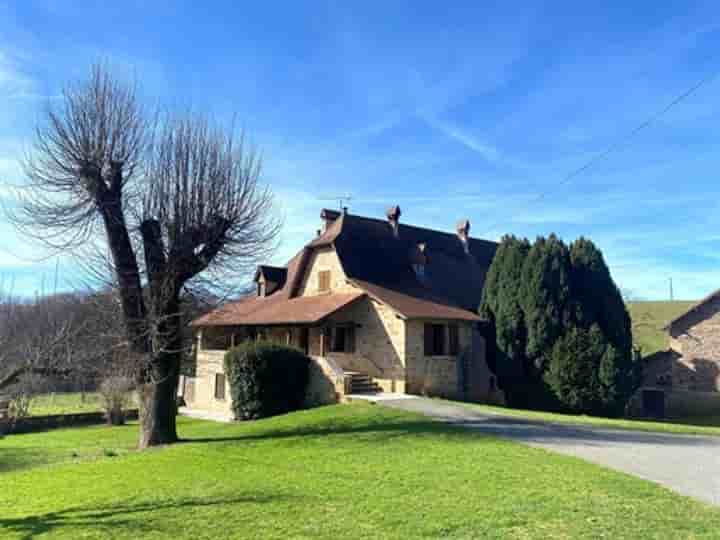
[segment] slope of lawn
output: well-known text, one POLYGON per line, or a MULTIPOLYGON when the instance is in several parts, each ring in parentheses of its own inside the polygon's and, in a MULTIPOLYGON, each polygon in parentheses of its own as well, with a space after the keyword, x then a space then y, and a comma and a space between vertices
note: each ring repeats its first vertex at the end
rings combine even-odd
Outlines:
POLYGON ((77 429, 7 437, 0 442, 4 472, 0 474, 0 539, 81 538, 162 538, 185 539, 250 538, 398 538, 444 537, 459 538, 716 538, 720 511, 646 482, 577 460, 494 438, 386 408, 357 404, 327 407, 255 422, 229 425, 182 419, 181 432, 190 442, 140 453, 131 451, 138 427, 77 429), (32 462, 22 457, 27 450, 36 455, 32 462))
POLYGON ((628 309, 631 315, 634 341, 636 346, 640 347, 644 356, 667 348, 667 335, 663 328, 669 321, 681 314, 695 304, 695 301, 639 301, 628 303, 628 309))

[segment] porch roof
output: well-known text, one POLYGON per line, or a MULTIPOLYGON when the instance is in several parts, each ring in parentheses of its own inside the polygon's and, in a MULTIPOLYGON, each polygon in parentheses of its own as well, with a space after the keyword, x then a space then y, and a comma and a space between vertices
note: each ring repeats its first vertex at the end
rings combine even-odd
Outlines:
POLYGON ((317 323, 332 314, 362 297, 367 295, 363 292, 297 297, 289 299, 274 295, 267 297, 248 297, 221 307, 192 322, 192 326, 272 325, 293 324, 312 324, 317 323))

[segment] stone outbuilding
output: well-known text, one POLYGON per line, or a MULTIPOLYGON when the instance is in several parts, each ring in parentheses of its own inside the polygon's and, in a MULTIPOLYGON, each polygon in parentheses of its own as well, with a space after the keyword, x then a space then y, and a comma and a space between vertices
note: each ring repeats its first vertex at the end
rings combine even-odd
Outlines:
POLYGON ((677 417, 720 414, 720 290, 717 290, 668 323, 664 329, 668 334, 668 349, 654 354, 645 359, 642 392, 644 413, 656 416, 666 416, 677 417), (660 406, 647 406, 652 402, 660 406))
POLYGON ((313 359, 314 366, 308 399, 317 402, 341 401, 349 393, 377 391, 430 395, 475 401, 501 402, 502 396, 486 363, 486 345, 481 330, 483 322, 477 313, 486 274, 497 247, 497 243, 469 237, 470 222, 460 221, 454 234, 403 224, 398 206, 390 208, 384 221, 326 209, 321 211, 322 229, 285 267, 259 266, 254 276, 256 288, 253 294, 219 308, 192 322, 196 337, 196 377, 186 379, 182 390, 189 409, 229 411, 229 394, 223 370, 223 359, 226 349, 245 340, 265 339, 296 346, 313 359))

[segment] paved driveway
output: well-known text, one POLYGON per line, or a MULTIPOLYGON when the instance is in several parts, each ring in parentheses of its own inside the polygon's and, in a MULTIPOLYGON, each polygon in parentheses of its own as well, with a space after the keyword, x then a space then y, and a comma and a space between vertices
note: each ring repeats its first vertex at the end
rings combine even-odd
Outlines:
POLYGON ((383 400, 382 405, 424 414, 439 421, 460 425, 489 434, 507 438, 530 445, 577 457, 659 483, 681 494, 693 497, 720 506, 720 437, 678 435, 555 424, 484 413, 459 405, 455 405, 424 398, 399 400, 383 400))

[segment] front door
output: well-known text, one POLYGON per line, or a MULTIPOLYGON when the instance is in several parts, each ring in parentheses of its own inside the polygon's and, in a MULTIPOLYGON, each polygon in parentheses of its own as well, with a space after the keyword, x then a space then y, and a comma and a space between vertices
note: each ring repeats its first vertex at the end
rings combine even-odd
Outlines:
POLYGON ((307 355, 309 354, 309 328, 303 327, 300 331, 300 343, 299 345, 301 350, 307 355))

